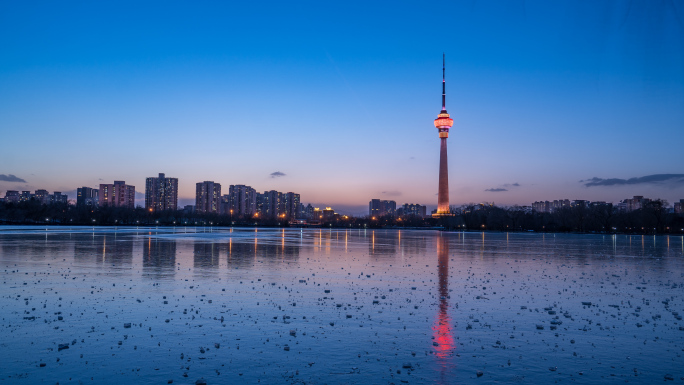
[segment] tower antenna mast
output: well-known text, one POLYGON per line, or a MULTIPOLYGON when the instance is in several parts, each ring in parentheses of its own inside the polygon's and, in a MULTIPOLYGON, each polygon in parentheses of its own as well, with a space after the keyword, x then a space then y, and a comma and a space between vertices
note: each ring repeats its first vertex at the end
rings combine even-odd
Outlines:
POLYGON ((442 104, 442 111, 446 111, 445 102, 445 55, 443 52, 443 81, 442 104))

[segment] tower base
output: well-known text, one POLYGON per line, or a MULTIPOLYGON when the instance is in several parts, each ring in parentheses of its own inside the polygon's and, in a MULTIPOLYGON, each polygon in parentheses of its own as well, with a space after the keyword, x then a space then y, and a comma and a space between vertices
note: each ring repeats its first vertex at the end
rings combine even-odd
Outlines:
POLYGON ((449 217, 456 216, 456 214, 452 213, 433 213, 431 214, 432 218, 438 218, 449 217))

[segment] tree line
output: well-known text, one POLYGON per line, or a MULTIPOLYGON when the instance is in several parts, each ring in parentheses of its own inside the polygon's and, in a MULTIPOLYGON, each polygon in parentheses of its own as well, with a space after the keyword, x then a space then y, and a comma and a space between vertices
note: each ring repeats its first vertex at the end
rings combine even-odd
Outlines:
MULTIPOLYGON (((611 204, 593 205, 579 205, 558 209, 550 213, 532 211, 526 208, 516 206, 510 207, 471 204, 452 208, 453 215, 440 218, 410 216, 400 217, 389 215, 374 217, 337 216, 323 220, 315 225, 323 227, 354 228, 441 228, 449 230, 486 231, 521 231, 599 233, 672 234, 684 234, 684 215, 671 213, 665 200, 655 200, 645 204, 642 208, 629 212, 621 211, 611 204)), ((150 212, 140 207, 134 209, 108 206, 98 207, 79 207, 69 204, 59 203, 48 205, 32 200, 18 203, 0 202, 0 224, 31 224, 112 226, 266 226, 283 227, 296 225, 284 218, 237 217, 226 214, 209 214, 189 213, 182 210, 170 210, 158 212, 150 212)))

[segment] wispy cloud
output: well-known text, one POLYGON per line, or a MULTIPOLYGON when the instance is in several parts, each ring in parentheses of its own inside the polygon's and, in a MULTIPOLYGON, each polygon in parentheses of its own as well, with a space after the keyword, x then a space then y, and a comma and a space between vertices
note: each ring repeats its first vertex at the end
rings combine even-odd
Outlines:
POLYGON ((508 183, 499 185, 503 187, 485 189, 484 191, 487 192, 505 192, 509 191, 510 188, 520 187, 520 184, 516 182, 517 183, 508 183))
POLYGON ((382 195, 383 194, 390 197, 400 196, 403 194, 399 191, 382 191, 382 195))
POLYGON ((271 173, 270 176, 272 178, 276 178, 286 176, 286 174, 282 172, 278 171, 271 173))
POLYGON ((656 174, 640 177, 636 177, 627 179, 611 178, 602 178, 594 177, 589 179, 578 181, 587 187, 604 186, 627 185, 650 184, 666 184, 679 185, 684 184, 684 174, 656 174))
POLYGON ((23 179, 18 177, 12 174, 7 175, 3 174, 0 174, 0 181, 11 182, 28 183, 23 179))

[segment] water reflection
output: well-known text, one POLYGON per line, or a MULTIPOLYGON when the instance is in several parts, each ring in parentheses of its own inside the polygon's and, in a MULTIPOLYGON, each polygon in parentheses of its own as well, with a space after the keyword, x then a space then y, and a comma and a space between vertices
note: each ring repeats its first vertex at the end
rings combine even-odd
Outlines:
POLYGON ((268 241, 262 240, 245 243, 236 241, 231 239, 227 246, 227 262, 230 267, 247 267, 252 266, 256 263, 270 263, 295 262, 299 259, 300 247, 299 242, 287 242, 284 238, 279 241, 268 241))
POLYGON ((433 338, 435 343, 433 345, 441 372, 441 377, 442 383, 452 383, 448 379, 448 373, 452 365, 449 359, 454 353, 455 346, 453 333, 451 324, 452 320, 448 313, 449 307, 449 246, 448 237, 439 235, 437 238, 438 282, 439 304, 437 318, 433 328, 433 338))
POLYGON ((372 230, 370 238, 370 242, 368 242, 368 253, 372 256, 377 258, 388 257, 395 257, 397 253, 397 247, 400 243, 401 239, 401 233, 397 231, 377 230, 372 230))
POLYGON ((133 262, 133 243, 126 237, 120 237, 115 233, 113 234, 78 234, 69 239, 69 243, 72 243, 74 248, 74 260, 80 262, 89 263, 93 263, 97 265, 109 265, 117 268, 113 271, 121 270, 118 268, 129 267, 133 262))
POLYGON ((218 243, 199 242, 195 242, 193 246, 193 260, 195 268, 216 269, 219 267, 219 252, 220 248, 218 243))
POLYGON ((2 242, 1 247, 1 255, 9 257, 15 255, 28 260, 37 259, 41 259, 45 257, 58 257, 67 254, 71 251, 71 245, 67 242, 54 242, 59 238, 64 239, 64 236, 50 236, 47 233, 43 234, 32 234, 26 236, 26 241, 20 242, 2 242))
POLYGON ((156 238, 148 237, 143 246, 142 267, 143 265, 143 276, 154 279, 164 277, 171 277, 175 274, 176 258, 176 241, 169 241, 156 238))

